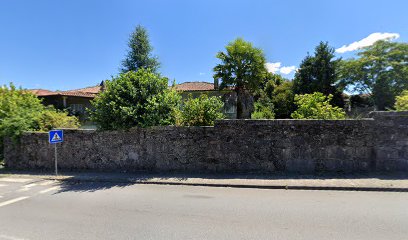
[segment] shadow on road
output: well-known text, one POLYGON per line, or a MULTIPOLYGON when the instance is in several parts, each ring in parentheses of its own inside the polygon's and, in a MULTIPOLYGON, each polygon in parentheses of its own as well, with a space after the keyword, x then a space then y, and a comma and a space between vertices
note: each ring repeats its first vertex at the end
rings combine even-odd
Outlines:
POLYGON ((245 185, 245 180, 291 180, 299 180, 299 184, 304 180, 346 180, 345 182, 362 179, 368 179, 364 182, 379 180, 408 180, 408 172, 390 173, 383 172, 371 173, 344 173, 306 174, 279 172, 269 174, 249 173, 240 173, 232 174, 220 173, 216 174, 198 173, 162 173, 140 172, 71 172, 64 172, 57 176, 52 175, 52 172, 48 171, 43 172, 39 171, 12 171, 4 168, 0 172, 0 177, 10 175, 23 176, 27 178, 34 177, 38 177, 43 179, 60 180, 60 184, 61 188, 59 193, 68 192, 92 192, 114 188, 122 188, 133 185, 150 183, 157 184, 168 184, 175 185, 188 184, 194 182, 198 185, 209 182, 205 180, 222 180, 221 186, 229 181, 227 180, 243 180, 238 182, 238 186, 242 181, 245 185))
POLYGON ((74 180, 75 181, 69 180, 63 180, 65 181, 61 181, 59 191, 55 194, 66 192, 93 192, 110 189, 113 188, 122 188, 133 185, 136 183, 124 182, 100 182, 96 181, 92 182, 85 182, 74 180))
MULTIPOLYGON (((56 193, 71 192, 92 192, 114 188, 122 188, 134 185, 146 184, 145 181, 156 180, 154 184, 175 185, 182 185, 183 180, 187 182, 192 179, 225 180, 227 181, 235 179, 242 180, 299 180, 300 184, 304 180, 345 180, 349 181, 361 179, 397 180, 404 180, 408 179, 408 173, 389 174, 385 173, 355 174, 328 174, 312 175, 290 174, 285 173, 279 174, 275 173, 270 175, 248 174, 243 175, 233 174, 167 174, 163 174, 119 173, 82 173, 80 174, 73 174, 73 176, 62 181, 60 187, 62 188, 56 193), (171 180, 169 182, 159 180, 171 180)), ((200 186, 200 180, 198 182, 200 186)))

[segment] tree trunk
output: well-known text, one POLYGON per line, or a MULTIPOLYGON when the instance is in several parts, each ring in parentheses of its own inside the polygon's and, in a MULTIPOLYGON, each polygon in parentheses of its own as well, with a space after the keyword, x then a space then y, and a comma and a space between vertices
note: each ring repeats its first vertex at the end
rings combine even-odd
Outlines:
POLYGON ((247 91, 241 88, 237 88, 236 90, 237 96, 237 119, 250 119, 251 117, 251 113, 253 112, 254 108, 254 100, 251 94, 247 91))

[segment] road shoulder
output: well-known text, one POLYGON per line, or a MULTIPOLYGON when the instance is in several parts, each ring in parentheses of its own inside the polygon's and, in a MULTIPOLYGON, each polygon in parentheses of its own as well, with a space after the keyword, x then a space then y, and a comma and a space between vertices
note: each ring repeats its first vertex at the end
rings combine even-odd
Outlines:
POLYGON ((372 174, 370 175, 363 174, 313 175, 282 175, 278 174, 270 175, 258 175, 254 174, 246 175, 240 175, 222 174, 216 175, 194 174, 156 174, 134 173, 98 173, 92 172, 70 173, 65 173, 55 176, 50 173, 2 171, 0 174, 0 182, 2 178, 36 178, 48 180, 56 180, 66 182, 115 182, 139 184, 185 185, 190 186, 227 187, 244 188, 309 190, 332 190, 355 191, 383 191, 408 192, 408 174, 404 173, 396 174, 372 174))

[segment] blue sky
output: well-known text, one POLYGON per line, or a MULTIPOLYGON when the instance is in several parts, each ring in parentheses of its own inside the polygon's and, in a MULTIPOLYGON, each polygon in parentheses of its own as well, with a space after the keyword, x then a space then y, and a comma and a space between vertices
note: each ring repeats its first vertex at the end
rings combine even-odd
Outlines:
MULTIPOLYGON (((303 58, 322 40, 337 48, 357 42, 344 50, 353 50, 373 39, 387 37, 406 42, 408 38, 408 0, 368 1, 344 0, 340 1, 318 0, 301 1, 233 0, 192 0, 188 1, 168 0, 132 1, 76 0, 42 1, 0 0, 0 84, 14 83, 25 88, 37 88, 66 90, 95 85, 101 81, 117 74, 120 64, 126 53, 128 37, 138 23, 145 26, 149 32, 154 51, 162 63, 161 73, 179 83, 187 81, 212 81, 212 69, 218 61, 214 56, 235 38, 242 37, 265 51, 269 68, 289 78, 293 76, 293 71, 286 75, 282 74, 297 67, 303 58), (359 42, 373 33, 370 38, 359 42)), ((337 56, 350 57, 356 51, 348 51, 337 56)))

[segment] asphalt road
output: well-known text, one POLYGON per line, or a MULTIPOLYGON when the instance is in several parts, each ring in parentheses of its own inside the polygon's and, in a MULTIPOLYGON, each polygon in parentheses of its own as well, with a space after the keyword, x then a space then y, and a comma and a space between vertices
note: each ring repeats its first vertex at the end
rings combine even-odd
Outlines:
POLYGON ((127 185, 107 183, 89 183, 67 184, 52 181, 22 180, 0 178, 0 240, 41 239, 167 239, 315 239, 408 239, 408 193, 325 191, 276 190, 150 185, 127 185))

